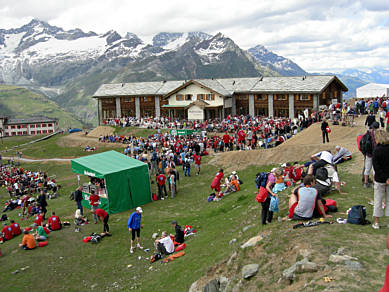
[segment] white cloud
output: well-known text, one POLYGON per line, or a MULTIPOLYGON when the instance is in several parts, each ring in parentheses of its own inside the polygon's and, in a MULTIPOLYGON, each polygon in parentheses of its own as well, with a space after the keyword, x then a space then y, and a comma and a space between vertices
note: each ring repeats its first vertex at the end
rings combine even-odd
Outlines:
POLYGON ((0 28, 17 27, 26 23, 32 18, 38 18, 65 29, 80 28, 86 31, 91 30, 100 33, 113 29, 124 35, 127 31, 135 33, 142 38, 150 40, 153 35, 161 31, 174 32, 202 31, 214 34, 220 31, 231 38, 241 47, 247 49, 258 44, 264 45, 275 52, 293 60, 308 71, 332 71, 349 68, 389 67, 389 21, 389 0, 367 0, 363 1, 343 0, 296 0, 292 1, 274 0, 212 0, 185 1, 179 0, 155 1, 96 0, 92 1, 82 0, 25 0, 11 1, 0 0, 0 28))

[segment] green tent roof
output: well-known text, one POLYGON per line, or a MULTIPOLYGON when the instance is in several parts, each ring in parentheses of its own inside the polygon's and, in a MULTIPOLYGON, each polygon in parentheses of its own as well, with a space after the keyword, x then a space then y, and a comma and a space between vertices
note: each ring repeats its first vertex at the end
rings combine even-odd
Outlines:
POLYGON ((84 167, 94 171, 104 176, 105 175, 122 171, 128 169, 139 167, 145 165, 144 163, 138 160, 129 157, 116 151, 111 150, 106 152, 78 158, 72 160, 72 167, 74 172, 79 173, 81 172, 77 171, 78 167, 73 167, 77 164, 84 167))

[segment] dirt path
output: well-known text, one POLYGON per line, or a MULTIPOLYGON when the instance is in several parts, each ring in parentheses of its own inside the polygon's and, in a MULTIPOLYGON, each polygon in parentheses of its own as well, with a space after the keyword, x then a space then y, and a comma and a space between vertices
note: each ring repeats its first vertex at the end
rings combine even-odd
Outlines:
POLYGON ((70 162, 71 160, 72 159, 60 158, 42 159, 35 159, 23 158, 7 157, 3 157, 3 159, 8 160, 14 159, 14 161, 26 162, 30 163, 37 162, 70 162))
POLYGON ((366 131, 363 125, 364 117, 357 118, 355 127, 330 126, 332 131, 329 135, 330 143, 323 144, 321 134, 320 123, 315 124, 301 132, 291 139, 288 140, 276 148, 247 151, 218 153, 209 163, 220 166, 229 170, 233 168, 237 169, 241 169, 245 168, 249 165, 258 165, 281 164, 286 162, 301 161, 309 160, 312 154, 325 150, 331 150, 334 154, 336 145, 344 147, 353 153, 354 161, 352 168, 355 173, 359 173, 361 162, 363 158, 362 154, 358 151, 356 141, 357 136, 366 131))

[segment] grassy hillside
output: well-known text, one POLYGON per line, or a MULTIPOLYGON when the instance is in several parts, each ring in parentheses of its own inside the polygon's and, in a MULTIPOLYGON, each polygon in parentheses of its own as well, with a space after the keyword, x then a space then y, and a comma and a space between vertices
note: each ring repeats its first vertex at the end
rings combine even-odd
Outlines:
POLYGON ((64 128, 73 127, 82 127, 82 123, 75 118, 72 114, 64 110, 57 104, 41 94, 34 92, 22 87, 5 85, 0 85, 0 115, 4 115, 6 116, 20 118, 36 116, 44 116, 52 118, 58 118, 60 127, 64 128))
MULTIPOLYGON (((4 291, 22 291, 34 289, 41 291, 130 291, 188 291, 190 284, 205 275, 212 277, 222 274, 231 279, 231 286, 241 285, 235 291, 303 291, 305 283, 307 291, 322 291, 331 287, 337 287, 339 291, 377 291, 383 283, 385 264, 389 259, 385 250, 386 227, 375 231, 369 226, 335 224, 292 230, 293 222, 278 222, 277 218, 265 227, 260 226, 260 205, 255 201, 253 180, 257 171, 268 171, 272 166, 257 167, 251 166, 237 172, 244 183, 241 190, 217 202, 208 203, 206 199, 210 191, 210 182, 217 169, 208 163, 207 157, 203 162, 201 176, 184 177, 181 167, 177 198, 144 205, 142 237, 142 244, 153 251, 152 233, 165 230, 173 232, 169 222, 175 218, 182 225, 189 224, 195 226, 199 233, 187 241, 185 256, 167 264, 155 263, 150 265, 147 259, 152 252, 137 251, 132 256, 129 252, 129 236, 126 223, 131 210, 110 216, 110 228, 113 236, 96 245, 83 243, 82 238, 95 231, 102 231, 102 223, 85 225, 80 233, 75 233, 72 227, 50 234, 47 247, 28 252, 20 250, 16 245, 21 241, 20 237, 2 245, 3 259, 7 264, 0 267, 4 291), (320 265, 319 272, 300 274, 292 286, 278 281, 282 276, 282 271, 301 258, 298 251, 302 248, 310 249, 310 260, 320 265), (359 258, 364 270, 357 272, 349 271, 341 264, 336 265, 328 261, 328 256, 340 247, 344 247, 349 255, 359 258), (242 266, 251 263, 260 263, 259 273, 249 280, 243 280, 239 285, 242 266), (242 250, 238 246, 259 233, 265 237, 258 247, 242 250), (233 252, 237 252, 237 256, 228 267, 225 262, 233 252), (328 284, 323 281, 324 276, 335 277, 334 281, 328 284), (53 281, 36 281, 42 274, 53 281), (228 243, 234 238, 238 239, 234 245, 228 243), (23 272, 19 269, 27 266, 31 267, 23 272), (10 273, 16 270, 21 271, 15 275, 10 273)), ((59 199, 49 201, 48 212, 55 210, 60 217, 73 223, 74 203, 68 199, 69 191, 76 187, 76 179, 69 164, 35 163, 22 165, 27 169, 38 169, 48 171, 49 175, 56 174, 57 180, 62 186, 59 199)), ((345 218, 345 211, 354 204, 367 205, 368 219, 372 214, 372 207, 368 203, 373 197, 373 190, 361 188, 359 176, 348 173, 346 164, 340 166, 340 177, 347 182, 343 190, 349 193, 341 196, 335 192, 328 196, 338 201, 339 211, 333 216, 345 218)), ((286 216, 289 189, 280 194, 280 216, 286 216)), ((10 218, 15 219, 23 226, 31 225, 32 219, 20 221, 17 210, 6 213, 10 218)), ((70 149, 57 148, 56 153, 58 157, 68 156, 70 149)), ((8 196, 5 189, 0 188, 0 202, 3 203, 8 196)), ((382 225, 386 226, 387 220, 382 220, 382 225)), ((88 210, 88 218, 92 218, 88 210)), ((152 186, 155 192, 155 182, 152 186)))

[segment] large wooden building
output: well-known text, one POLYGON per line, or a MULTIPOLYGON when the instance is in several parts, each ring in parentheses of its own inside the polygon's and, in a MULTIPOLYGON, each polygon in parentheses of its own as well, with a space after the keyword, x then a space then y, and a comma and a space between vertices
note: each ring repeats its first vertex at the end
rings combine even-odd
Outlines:
POLYGON ((341 102, 343 93, 349 90, 336 76, 303 76, 301 77, 269 77, 214 79, 200 79, 173 81, 124 83, 120 84, 102 84, 93 97, 98 100, 98 112, 99 124, 103 124, 103 120, 128 116, 138 117, 151 116, 155 117, 168 116, 196 120, 201 120, 213 118, 223 118, 230 114, 236 114, 263 115, 271 117, 294 117, 305 109, 318 110, 320 106, 327 106, 335 100, 341 102))

